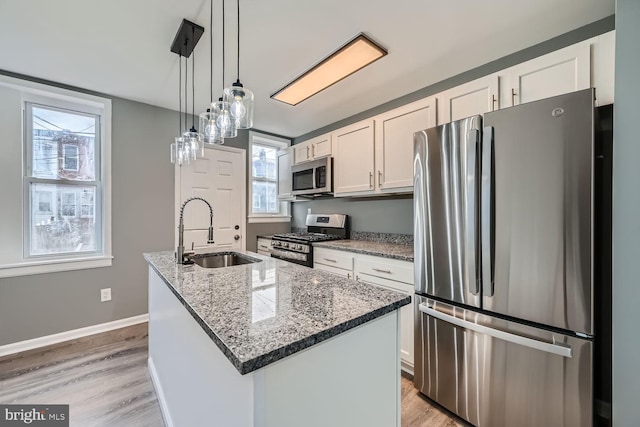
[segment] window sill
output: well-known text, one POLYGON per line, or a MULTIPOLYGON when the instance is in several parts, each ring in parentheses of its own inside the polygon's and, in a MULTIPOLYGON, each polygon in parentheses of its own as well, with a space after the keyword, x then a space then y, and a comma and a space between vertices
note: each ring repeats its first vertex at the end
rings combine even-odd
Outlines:
POLYGON ((48 260, 28 261, 12 264, 0 265, 0 278, 23 276, 50 273, 76 270, 96 268, 104 267, 108 267, 112 265, 113 256, 106 255, 104 256, 95 256, 80 258, 75 258, 48 260))
POLYGON ((269 223, 290 222, 291 220, 291 216, 249 216, 248 219, 248 223, 269 223))

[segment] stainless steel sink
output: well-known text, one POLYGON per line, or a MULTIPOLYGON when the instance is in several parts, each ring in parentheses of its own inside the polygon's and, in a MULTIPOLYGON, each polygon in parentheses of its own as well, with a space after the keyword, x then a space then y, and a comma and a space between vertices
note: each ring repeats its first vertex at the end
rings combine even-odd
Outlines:
POLYGON ((189 256, 189 260, 204 268, 219 268, 261 262, 261 260, 242 254, 234 252, 217 252, 219 253, 200 254, 189 256))

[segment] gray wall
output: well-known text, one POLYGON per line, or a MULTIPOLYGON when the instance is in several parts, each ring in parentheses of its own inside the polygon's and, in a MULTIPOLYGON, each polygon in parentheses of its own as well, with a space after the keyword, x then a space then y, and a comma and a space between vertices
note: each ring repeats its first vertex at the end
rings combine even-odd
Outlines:
POLYGON ((173 111, 112 97, 112 235, 113 265, 110 267, 0 279, 0 345, 6 344, 142 314, 147 312, 147 265, 142 256, 143 252, 172 249, 173 243, 174 179, 173 166, 169 161, 169 144, 177 129, 177 115, 173 111), (112 287, 112 302, 100 303, 99 288, 112 287))
POLYGON ((614 133, 613 216, 613 425, 619 427, 636 426, 640 425, 640 406, 637 401, 640 394, 640 371, 637 366, 640 353, 640 344, 637 315, 640 307, 640 263, 638 259, 640 252, 640 140, 638 136, 638 129, 640 90, 640 2, 636 0, 616 0, 616 54, 615 77, 614 133))
POLYGON ((324 199, 306 202, 294 202, 292 211, 293 215, 292 227, 305 227, 305 220, 308 208, 312 208, 312 213, 340 213, 350 215, 351 229, 357 231, 373 231, 385 233, 413 234, 413 199, 410 195, 405 197, 365 198, 354 199, 350 198, 342 198, 324 199))

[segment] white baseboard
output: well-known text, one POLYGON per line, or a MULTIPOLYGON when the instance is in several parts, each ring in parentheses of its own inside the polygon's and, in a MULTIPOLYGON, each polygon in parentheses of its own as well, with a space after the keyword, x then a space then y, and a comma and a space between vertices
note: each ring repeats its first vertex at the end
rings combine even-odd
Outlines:
POLYGON ((136 316, 73 330, 41 337, 0 346, 0 357, 18 353, 51 345, 117 329, 142 323, 148 322, 149 316, 147 313, 142 315, 136 316))
POLYGON ((161 385, 161 384, 157 376, 157 373, 153 361, 150 356, 148 359, 148 368, 150 375, 152 384, 155 390, 156 394, 159 404, 162 416, 166 427, 173 427, 174 425, 172 421, 161 385))

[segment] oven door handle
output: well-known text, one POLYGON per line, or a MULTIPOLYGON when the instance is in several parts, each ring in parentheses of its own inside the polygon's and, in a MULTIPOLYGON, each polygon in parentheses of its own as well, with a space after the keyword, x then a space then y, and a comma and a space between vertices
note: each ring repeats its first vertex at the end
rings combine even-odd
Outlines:
POLYGON ((419 304, 419 310, 423 313, 459 327, 494 337, 501 340, 528 347, 537 350, 558 355, 563 357, 572 358, 572 348, 563 343, 551 343, 530 338, 520 335, 492 328, 453 316, 439 311, 425 304, 419 304))

